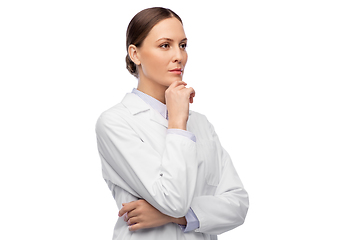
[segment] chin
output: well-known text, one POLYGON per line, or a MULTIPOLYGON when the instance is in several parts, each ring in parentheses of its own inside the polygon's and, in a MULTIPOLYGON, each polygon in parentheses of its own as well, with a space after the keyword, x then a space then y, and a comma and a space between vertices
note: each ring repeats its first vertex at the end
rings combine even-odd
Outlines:
POLYGON ((163 83, 165 83, 162 85, 169 87, 173 82, 178 81, 182 81, 182 77, 169 77, 171 78, 164 79, 163 83))
POLYGON ((174 78, 170 80, 167 86, 170 86, 173 82, 178 81, 182 81, 182 78, 174 78))

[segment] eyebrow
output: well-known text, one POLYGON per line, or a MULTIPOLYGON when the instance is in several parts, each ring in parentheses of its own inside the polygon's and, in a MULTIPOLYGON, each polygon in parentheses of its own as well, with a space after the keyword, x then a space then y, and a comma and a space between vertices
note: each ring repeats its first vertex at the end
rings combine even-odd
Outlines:
MULTIPOLYGON (((168 38, 161 38, 156 41, 157 42, 161 40, 166 40, 171 42, 175 40, 168 38)), ((187 41, 187 38, 185 38, 180 41, 180 42, 185 41, 187 41)))

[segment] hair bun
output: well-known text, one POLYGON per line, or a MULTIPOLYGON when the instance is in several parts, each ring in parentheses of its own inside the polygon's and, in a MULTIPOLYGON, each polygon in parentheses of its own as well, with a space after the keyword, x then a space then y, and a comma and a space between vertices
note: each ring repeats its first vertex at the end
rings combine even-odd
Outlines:
POLYGON ((131 60, 128 54, 126 56, 126 67, 129 72, 136 77, 138 77, 138 73, 136 64, 131 60))

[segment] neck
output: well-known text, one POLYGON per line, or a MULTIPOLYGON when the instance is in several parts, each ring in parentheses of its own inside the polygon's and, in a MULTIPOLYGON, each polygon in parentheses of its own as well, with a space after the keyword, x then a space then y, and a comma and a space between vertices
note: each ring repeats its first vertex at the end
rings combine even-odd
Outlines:
POLYGON ((161 85, 152 81, 140 77, 138 83, 137 90, 138 90, 156 99, 164 104, 166 104, 165 96, 165 92, 168 87, 166 86, 161 85))

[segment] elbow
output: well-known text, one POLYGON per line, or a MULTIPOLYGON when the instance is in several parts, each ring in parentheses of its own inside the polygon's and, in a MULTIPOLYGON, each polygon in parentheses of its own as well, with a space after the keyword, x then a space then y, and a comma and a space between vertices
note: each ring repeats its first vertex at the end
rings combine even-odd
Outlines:
POLYGON ((181 205, 180 201, 176 203, 175 203, 170 206, 171 205, 167 205, 163 213, 169 216, 176 218, 180 218, 185 216, 189 210, 190 208, 190 202, 189 204, 183 203, 181 205))
POLYGON ((162 197, 161 200, 156 201, 153 195, 150 199, 144 198, 153 206, 165 215, 176 218, 184 217, 187 213, 190 208, 190 201, 189 203, 184 199, 166 197, 162 197))
POLYGON ((182 198, 178 196, 179 197, 170 197, 164 198, 164 200, 162 206, 163 210, 162 212, 166 215, 176 218, 180 218, 185 216, 190 208, 191 202, 191 198, 187 199, 186 198, 182 198))
POLYGON ((231 214, 229 213, 225 220, 225 218, 223 218, 224 224, 217 229, 215 230, 210 231, 209 233, 218 235, 223 234, 223 233, 238 227, 244 224, 248 209, 248 203, 249 202, 241 200, 242 201, 237 202, 232 209, 231 214))
POLYGON ((237 220, 238 226, 244 224, 247 214, 249 206, 249 200, 247 192, 241 199, 241 201, 240 201, 237 213, 237 220))
POLYGON ((179 189, 176 184, 172 188, 170 187, 164 188, 165 184, 161 184, 160 188, 159 195, 161 195, 160 199, 157 203, 161 206, 162 210, 161 212, 169 216, 176 218, 184 217, 188 212, 190 208, 193 199, 194 193, 194 189, 188 189, 186 185, 179 189))
POLYGON ((243 225, 244 224, 247 213, 247 209, 240 209, 239 213, 237 217, 237 226, 243 225))
POLYGON ((189 209, 183 208, 178 208, 180 209, 175 209, 168 214, 170 216, 175 218, 179 218, 184 217, 187 213, 189 209))

